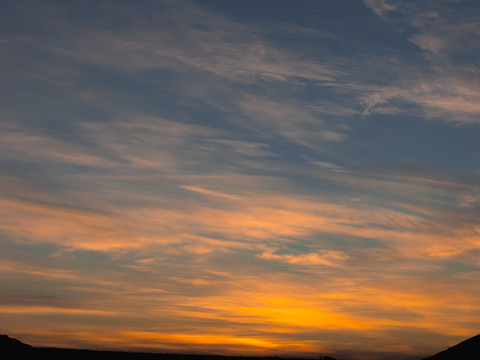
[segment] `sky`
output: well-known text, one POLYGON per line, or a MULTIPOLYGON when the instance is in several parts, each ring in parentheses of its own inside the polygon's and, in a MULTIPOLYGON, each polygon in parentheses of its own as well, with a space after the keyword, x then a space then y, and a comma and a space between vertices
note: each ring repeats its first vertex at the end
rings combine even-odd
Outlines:
POLYGON ((0 332, 37 346, 234 355, 333 356, 343 360, 412 359, 433 354, 480 332, 480 307, 480 2, 473 0, 321 0, 101 0, 3 0, 0 17, 0 332))

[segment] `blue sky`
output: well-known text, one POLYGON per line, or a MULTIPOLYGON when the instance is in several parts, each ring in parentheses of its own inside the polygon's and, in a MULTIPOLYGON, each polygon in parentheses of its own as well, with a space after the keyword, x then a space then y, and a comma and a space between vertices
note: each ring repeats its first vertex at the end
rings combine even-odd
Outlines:
POLYGON ((19 1, 5 1, 0 16, 0 41, 2 92, 0 99, 0 318, 0 331, 34 344, 111 349, 306 356, 331 355, 347 359, 407 359, 431 354, 479 332, 479 291, 480 201, 478 143, 480 132, 479 7, 475 1, 396 1, 392 0, 320 1, 152 1, 19 1))

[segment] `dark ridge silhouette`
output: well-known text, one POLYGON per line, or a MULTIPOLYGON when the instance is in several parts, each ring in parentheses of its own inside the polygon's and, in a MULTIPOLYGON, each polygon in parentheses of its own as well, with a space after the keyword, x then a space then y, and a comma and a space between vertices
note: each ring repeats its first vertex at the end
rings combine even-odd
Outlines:
MULTIPOLYGON (((131 352, 121 351, 88 350, 78 349, 43 347, 35 347, 25 344, 18 340, 11 338, 6 335, 0 335, 0 358, 9 360, 12 359, 20 359, 22 355, 28 355, 22 359, 28 360, 32 359, 37 360, 75 360, 79 359, 86 360, 180 360, 313 360, 307 359, 272 356, 267 357, 237 356, 207 355, 174 354, 166 353, 131 352), (6 358, 3 354, 7 354, 6 358)), ((335 360, 334 358, 321 356, 320 359, 335 360)))
MULTIPOLYGON (((193 360, 311 360, 313 359, 271 356, 233 356, 211 355, 202 355, 159 353, 116 351, 91 350, 44 347, 34 347, 6 335, 0 335, 0 359, 19 359, 26 355, 23 359, 62 360, 74 360, 78 359, 87 360, 193 360)), ((480 334, 479 334, 432 356, 422 359, 423 360, 480 360, 480 334)), ((335 360, 332 356, 320 356, 316 359, 323 360, 335 360)))
POLYGON ((1 353, 23 353, 30 352, 34 349, 32 346, 25 344, 18 340, 10 337, 6 335, 0 335, 0 349, 1 353))
POLYGON ((432 356, 422 360, 480 360, 480 335, 477 335, 464 341, 443 351, 432 356))

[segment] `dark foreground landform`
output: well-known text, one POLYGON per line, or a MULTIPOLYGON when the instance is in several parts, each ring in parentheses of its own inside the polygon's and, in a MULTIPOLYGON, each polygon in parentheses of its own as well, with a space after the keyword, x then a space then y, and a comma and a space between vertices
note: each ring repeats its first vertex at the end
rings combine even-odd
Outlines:
MULTIPOLYGON (((0 359, 11 360, 9 359, 34 360, 74 360, 78 359, 87 360, 166 360, 313 360, 308 359, 281 357, 262 357, 240 356, 204 355, 180 354, 137 352, 111 351, 59 348, 41 347, 34 347, 26 344, 16 339, 11 338, 6 335, 0 335, 0 359)), ((336 360, 328 356, 321 356, 320 359, 331 360, 336 360)))
MULTIPOLYGON (((171 354, 154 353, 109 351, 91 350, 68 349, 52 348, 33 348, 30 353, 35 356, 35 360, 55 360, 59 359, 66 360, 80 359, 85 360, 155 360, 238 360, 265 360, 272 359, 270 360, 281 359, 272 357, 268 358, 242 357, 219 356, 211 355, 193 355, 171 354)), ((282 360, 294 360, 290 359, 282 358, 282 360)), ((34 357, 27 357, 25 359, 32 358, 34 357)), ((14 359, 22 359, 16 357, 14 359)))
MULTIPOLYGON (((87 360, 173 360, 313 360, 311 359, 306 359, 282 357, 258 357, 236 356, 206 355, 175 354, 163 353, 132 352, 110 351, 56 348, 40 347, 34 347, 26 344, 16 339, 11 338, 6 335, 0 335, 0 358, 7 360, 13 359, 32 360, 74 360, 78 359, 87 360)), ((423 360, 480 360, 480 335, 477 335, 432 356, 422 359, 423 360)), ((316 359, 335 360, 333 357, 325 356, 321 356, 316 359)))
POLYGON ((424 360, 480 360, 480 335, 477 335, 462 342, 430 357, 423 359, 424 360))

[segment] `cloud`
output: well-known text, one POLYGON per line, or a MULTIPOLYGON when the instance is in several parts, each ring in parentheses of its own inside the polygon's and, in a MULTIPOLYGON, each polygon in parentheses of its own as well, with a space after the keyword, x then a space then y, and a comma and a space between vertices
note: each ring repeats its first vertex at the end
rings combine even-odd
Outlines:
MULTIPOLYGON (((477 118, 480 111, 478 104, 480 97, 480 91, 477 86, 468 76, 476 78, 479 73, 478 69, 470 68, 456 69, 450 67, 440 70, 433 76, 419 75, 418 80, 407 81, 402 85, 387 87, 367 95, 364 100, 366 114, 378 112, 384 113, 385 106, 390 107, 392 113, 402 112, 398 104, 404 102, 419 106, 421 110, 419 114, 428 118, 441 119, 447 122, 456 122, 468 124, 473 124, 478 122, 477 118)), ((414 114, 419 112, 412 109, 414 114)))
POLYGON ((432 6, 428 4, 401 4, 397 7, 386 8, 383 2, 367 3, 377 15, 383 15, 384 10, 395 11, 405 16, 409 23, 412 34, 408 40, 419 47, 428 63, 426 65, 410 64, 404 69, 400 69, 400 79, 395 83, 380 87, 364 95, 365 113, 385 113, 385 107, 394 113, 399 111, 402 103, 415 105, 421 109, 420 113, 414 109, 410 109, 411 113, 430 118, 434 118, 449 122, 455 122, 471 124, 476 123, 480 110, 477 104, 480 97, 480 93, 478 85, 479 69, 468 58, 474 52, 478 50, 478 46, 471 41, 479 35, 478 18, 468 5, 454 11, 448 2, 439 2, 432 6))
MULTIPOLYGON (((252 187, 250 191, 237 189, 235 182, 216 188, 212 186, 215 178, 204 175, 203 182, 211 186, 201 187, 198 182, 202 177, 196 177, 197 185, 185 183, 180 188, 170 184, 173 197, 169 199, 160 194, 150 193, 148 202, 119 206, 99 200, 97 209, 80 209, 61 204, 3 197, 1 201, 4 206, 2 231, 27 243, 52 243, 66 248, 111 251, 126 249, 138 249, 161 246, 164 252, 172 254, 232 252, 247 250, 257 250, 261 258, 283 261, 291 264, 314 263, 335 264, 338 259, 343 264, 350 254, 342 254, 338 248, 329 248, 301 255, 282 254, 287 244, 293 240, 316 247, 315 241, 306 239, 322 234, 353 238, 367 238, 377 241, 384 254, 376 260, 390 259, 401 254, 403 259, 440 258, 456 257, 475 246, 478 233, 471 218, 462 214, 463 196, 458 199, 459 209, 457 213, 419 204, 411 214, 413 207, 402 203, 404 193, 424 191, 431 186, 417 179, 410 184, 404 180, 386 181, 365 180, 365 189, 370 192, 374 189, 382 196, 381 187, 390 193, 397 191, 398 201, 382 206, 374 206, 352 200, 340 205, 325 198, 282 194, 265 190, 260 178, 248 177, 252 187), (266 250, 279 241, 284 242, 279 253, 266 250)), ((110 188, 111 196, 120 204, 127 204, 131 195, 124 191, 130 187, 110 188)), ((362 179, 354 174, 333 172, 335 180, 360 186, 362 179)), ((356 256, 370 257, 359 241, 356 256)), ((170 173, 173 181, 177 182, 184 177, 177 170, 170 173)), ((230 174, 230 179, 235 181, 236 175, 230 174)), ((85 199, 93 196, 87 193, 85 199)), ((372 252, 377 256, 381 253, 372 252)), ((241 181, 241 175, 236 181, 241 181)))
POLYGON ((344 260, 349 257, 348 256, 338 251, 320 251, 320 253, 309 253, 296 255, 294 254, 275 254, 275 250, 272 250, 261 253, 259 256, 260 258, 268 260, 280 261, 289 263, 293 264, 306 265, 313 265, 336 266, 337 262, 344 260))
POLYGON ((343 71, 333 68, 326 63, 300 57, 275 46, 255 28, 231 21, 221 15, 209 12, 191 3, 170 3, 168 10, 163 15, 168 20, 169 28, 159 23, 150 24, 132 28, 129 32, 116 33, 94 29, 81 34, 82 38, 66 48, 52 48, 53 51, 76 57, 94 64, 105 64, 134 69, 143 68, 164 68, 187 71, 200 70, 222 78, 243 83, 253 83, 259 80, 300 84, 304 80, 323 82, 334 81, 336 77, 343 75, 343 71))
MULTIPOLYGON (((142 21, 133 15, 138 9, 119 6, 110 17, 126 16, 132 23, 114 31, 95 20, 88 30, 75 21, 65 21, 70 15, 69 10, 60 6, 54 10, 64 14, 57 19, 56 28, 64 28, 70 40, 66 42, 54 37, 12 36, 15 41, 47 55, 37 61, 38 71, 32 72, 27 69, 24 76, 35 82, 39 81, 37 73, 49 74, 42 79, 46 87, 66 98, 61 104, 85 104, 85 99, 93 107, 92 111, 111 118, 113 111, 135 112, 139 102, 145 101, 137 90, 175 93, 182 94, 182 101, 174 106, 198 108, 199 102, 230 116, 221 118, 225 126, 234 126, 246 133, 258 131, 257 137, 269 133, 278 134, 295 143, 310 147, 319 145, 319 139, 328 143, 344 141, 348 126, 338 123, 337 118, 357 113, 353 101, 343 104, 324 96, 318 96, 315 107, 298 100, 298 95, 304 92, 317 92, 319 87, 335 92, 344 87, 345 77, 351 73, 350 64, 338 66, 337 59, 324 56, 300 54, 269 40, 271 29, 264 31, 263 25, 249 26, 231 20, 219 13, 210 12, 190 2, 162 2, 165 11, 156 12, 142 21), (177 79, 168 89, 152 82, 152 72, 162 72, 177 79), (110 70, 111 78, 92 79, 96 72, 102 72, 106 66, 110 70), (125 90, 130 96, 119 94, 122 85, 113 89, 110 85, 111 80, 125 83, 125 90), (51 66, 52 59, 64 59, 61 69, 51 66), (92 80, 103 82, 102 87, 92 87, 92 80), (78 85, 75 89, 65 90, 72 81, 78 85), (258 94, 254 95, 248 88, 257 86, 258 94), (132 82, 137 91, 130 90, 132 82)), ((286 44, 291 43, 290 37, 305 36, 296 28, 289 29, 279 23, 286 44)), ((66 105, 54 105, 46 98, 47 108, 57 109, 66 105)), ((49 113, 44 107, 40 107, 38 114, 49 113)), ((40 22, 44 19, 35 17, 35 12, 32 20, 40 22)), ((322 40, 326 35, 313 33, 322 40)), ((49 7, 45 4, 38 7, 49 7)), ((101 13, 103 8, 96 9, 101 13)))
POLYGON ((364 0, 365 5, 372 9, 373 12, 378 15, 382 17, 383 13, 393 11, 397 9, 395 5, 391 3, 386 0, 364 0))
POLYGON ((319 161, 315 160, 316 161, 312 161, 312 165, 313 164, 320 167, 320 168, 325 169, 329 171, 337 172, 341 172, 348 171, 341 166, 328 162, 323 161, 319 161))
POLYGON ((416 35, 411 38, 412 42, 417 45, 424 50, 431 53, 435 54, 439 54, 445 49, 447 45, 444 39, 443 39, 431 34, 424 34, 420 35, 416 35))
POLYGON ((82 144, 76 144, 39 133, 30 129, 26 129, 20 125, 13 123, 8 124, 2 124, 0 128, 0 134, 1 148, 3 152, 8 154, 10 158, 24 159, 27 158, 31 161, 35 160, 46 161, 54 161, 66 164, 72 164, 82 166, 105 166, 112 165, 112 162, 93 153, 92 149, 82 144))
POLYGON ((431 339, 468 335, 478 324, 478 193, 478 185, 442 168, 415 170, 398 166, 400 156, 387 156, 389 169, 373 167, 384 148, 375 148, 373 157, 362 156, 361 150, 377 141, 375 129, 361 130, 367 116, 409 115, 459 123, 477 123, 479 110, 478 66, 455 57, 456 41, 466 33, 470 43, 477 29, 471 18, 455 22, 445 15, 443 6, 436 11, 392 1, 364 1, 389 27, 399 11, 405 18, 401 44, 389 40, 388 50, 380 37, 366 47, 354 37, 341 42, 340 35, 284 25, 245 24, 192 3, 166 1, 159 11, 138 10, 149 4, 96 6, 87 28, 67 5, 48 3, 32 5, 28 23, 42 28, 36 33, 21 34, 12 30, 2 43, 11 58, 10 90, 3 99, 0 147, 2 157, 0 183, 0 275, 5 287, 0 300, 5 327, 45 345, 47 334, 62 344, 118 348, 129 342, 134 349, 182 349, 189 343, 192 351, 271 354, 276 352, 315 355, 342 345, 352 354, 368 340, 384 351, 415 352, 402 346, 406 340, 417 340, 419 332, 431 339), (301 51, 296 41, 306 36, 316 44, 301 51), (52 11, 57 15, 47 24, 44 17, 52 11), (104 23, 106 11, 112 22, 104 23), (395 328, 406 332, 395 336, 395 328))
POLYGON ((2 306, 0 304, 0 313, 15 314, 34 314, 38 315, 55 314, 83 315, 96 316, 106 316, 119 315, 116 313, 111 311, 107 311, 91 309, 72 309, 55 307, 25 306, 14 306, 16 305, 2 306))

